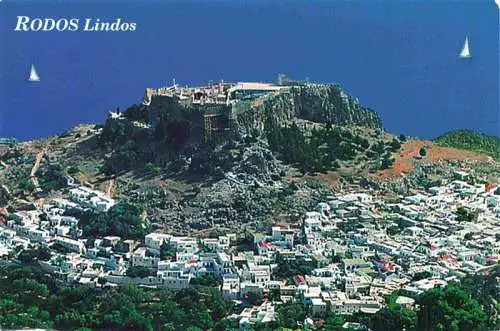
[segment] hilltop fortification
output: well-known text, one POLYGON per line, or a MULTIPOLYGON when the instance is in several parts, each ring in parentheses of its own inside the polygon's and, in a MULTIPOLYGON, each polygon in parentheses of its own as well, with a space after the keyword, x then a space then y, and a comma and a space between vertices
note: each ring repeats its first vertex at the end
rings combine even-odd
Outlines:
POLYGON ((131 149, 135 151, 134 159, 152 160, 156 163, 165 164, 171 161, 204 150, 206 146, 215 146, 230 141, 240 141, 244 138, 261 136, 267 123, 272 120, 275 125, 286 126, 302 120, 324 124, 362 126, 375 129, 382 129, 382 123, 376 112, 360 105, 357 99, 349 95, 337 85, 296 82, 282 82, 278 84, 254 82, 221 83, 198 87, 182 87, 175 83, 171 86, 158 88, 147 88, 141 104, 132 106, 123 113, 110 113, 101 136, 102 143, 111 147, 115 156, 120 154, 120 150, 126 148, 128 154, 131 149))
POLYGON ((248 82, 242 82, 234 84, 221 82, 217 84, 211 84, 207 86, 191 88, 187 87, 180 87, 176 84, 168 87, 146 89, 142 105, 147 113, 148 123, 154 127, 169 117, 193 117, 193 124, 202 123, 204 141, 227 139, 229 137, 240 137, 255 130, 262 130, 265 119, 271 117, 284 125, 297 118, 322 123, 356 125, 372 128, 382 128, 382 123, 376 112, 367 108, 361 107, 357 99, 350 96, 337 85, 301 83, 290 83, 278 85, 268 83, 248 82))

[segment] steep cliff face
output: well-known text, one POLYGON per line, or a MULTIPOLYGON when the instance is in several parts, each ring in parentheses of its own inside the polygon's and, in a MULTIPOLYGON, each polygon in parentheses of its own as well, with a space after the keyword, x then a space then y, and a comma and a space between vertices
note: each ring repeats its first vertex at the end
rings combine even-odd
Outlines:
POLYGON ((351 124, 373 128, 382 128, 382 123, 377 113, 374 111, 361 107, 355 99, 346 95, 342 95, 343 93, 339 87, 334 85, 327 86, 305 87, 296 88, 292 89, 290 93, 294 99, 295 109, 295 114, 297 117, 317 122, 321 122, 335 124, 351 124))
POLYGON ((144 149, 157 148, 162 149, 170 147, 175 151, 182 151, 186 145, 195 144, 202 141, 203 133, 203 110, 197 107, 183 105, 173 98, 161 97, 153 97, 150 106, 139 105, 141 106, 134 105, 121 114, 109 116, 104 127, 102 138, 107 141, 119 143, 129 140, 133 140, 145 144, 144 149))
POLYGON ((383 128, 381 120, 376 112, 367 108, 360 106, 356 99, 345 94, 338 85, 310 85, 304 86, 292 87, 288 90, 269 95, 252 103, 248 102, 235 106, 236 120, 236 129, 240 134, 249 133, 254 129, 261 130, 266 119, 271 118, 279 123, 287 123, 296 118, 322 123, 353 125, 363 126, 371 128, 383 128))
POLYGON ((108 149, 112 154, 106 161, 106 173, 112 173, 132 169, 138 169, 150 163, 160 166, 171 166, 173 162, 182 161, 184 156, 189 156, 203 144, 203 117, 199 108, 183 105, 173 98, 161 97, 153 97, 150 106, 134 105, 121 114, 110 115, 105 124, 100 138, 101 146, 108 149))

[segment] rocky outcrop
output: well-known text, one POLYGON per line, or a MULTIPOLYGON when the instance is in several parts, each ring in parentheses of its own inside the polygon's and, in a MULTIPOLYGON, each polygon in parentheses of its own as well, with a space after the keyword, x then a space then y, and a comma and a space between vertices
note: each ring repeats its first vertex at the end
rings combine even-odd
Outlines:
POLYGON ((183 102, 174 97, 160 96, 153 97, 149 106, 134 106, 129 109, 120 117, 108 120, 104 130, 104 135, 109 133, 111 137, 122 136, 131 137, 144 132, 143 127, 137 127, 123 120, 135 121, 148 124, 155 141, 171 142, 173 138, 176 149, 182 150, 182 145, 188 142, 192 143, 201 142, 205 136, 205 125, 203 115, 209 113, 220 113, 227 117, 232 131, 237 138, 256 131, 262 131, 266 120, 271 118, 281 124, 285 124, 296 119, 302 119, 320 123, 355 125, 373 128, 382 128, 382 123, 377 113, 370 109, 360 106, 356 99, 348 95, 337 85, 311 84, 302 86, 295 86, 265 95, 257 99, 239 101, 231 106, 221 105, 215 105, 223 110, 213 110, 213 105, 207 104, 196 105, 183 102))
POLYGON ((264 121, 269 117, 280 123, 287 123, 296 118, 321 123, 339 124, 364 126, 371 128, 382 128, 382 122, 377 113, 370 109, 360 106, 358 100, 348 95, 338 86, 334 85, 313 84, 305 86, 298 86, 269 95, 253 103, 247 102, 235 105, 236 123, 235 127, 239 134, 250 134, 252 129, 262 130, 264 121))
POLYGON ((350 124, 375 128, 382 128, 382 123, 378 115, 375 111, 360 106, 357 100, 347 95, 336 85, 322 85, 318 86, 293 88, 290 93, 293 98, 295 115, 297 117, 317 122, 336 124, 350 124))
POLYGON ((267 121, 271 119, 282 125, 301 119, 321 123, 364 126, 371 128, 382 128, 382 123, 376 112, 360 106, 356 99, 349 96, 337 85, 310 84, 302 86, 293 86, 257 97, 244 98, 232 104, 220 103, 196 104, 174 96, 152 96, 148 105, 131 106, 125 113, 111 113, 101 134, 101 143, 113 152, 107 161, 109 173, 136 168, 152 163, 162 167, 185 168, 185 165, 177 165, 179 160, 192 158, 191 169, 200 168, 205 172, 212 167, 214 171, 219 160, 210 161, 213 147, 231 141, 240 141, 245 137, 255 138, 263 133, 267 121))
POLYGON ((282 166, 270 150, 258 144, 254 144, 244 149, 241 159, 237 164, 234 170, 234 173, 246 175, 263 182, 267 182, 275 178, 279 178, 281 171, 283 171, 282 166))

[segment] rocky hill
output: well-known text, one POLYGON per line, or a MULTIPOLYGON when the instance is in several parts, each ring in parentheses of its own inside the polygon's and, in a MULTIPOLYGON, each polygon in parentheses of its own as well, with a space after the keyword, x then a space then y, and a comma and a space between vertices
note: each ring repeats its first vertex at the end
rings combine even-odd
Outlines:
POLYGON ((500 138, 486 135, 481 133, 465 130, 457 130, 455 131, 449 132, 435 139, 436 143, 441 146, 457 148, 490 155, 498 161, 500 161, 500 138))
POLYGON ((251 134, 251 129, 263 130, 265 121, 271 118, 282 125, 292 122, 297 119, 301 119, 318 123, 344 125, 357 125, 375 129, 383 129, 382 122, 378 115, 375 111, 361 106, 355 97, 348 96, 338 85, 329 85, 317 84, 305 86, 297 86, 278 93, 267 95, 251 102, 236 104, 237 120, 237 131, 241 134, 251 134))
POLYGON ((283 126, 303 120, 319 124, 352 125, 382 130, 382 123, 376 112, 360 106, 356 99, 347 95, 337 85, 309 85, 305 86, 293 86, 276 92, 242 98, 228 105, 223 103, 196 104, 192 102, 185 102, 176 96, 153 96, 149 104, 132 106, 122 114, 111 114, 107 120, 100 138, 100 145, 111 153, 106 163, 106 173, 110 174, 136 169, 150 163, 176 171, 187 168, 211 174, 216 167, 207 156, 218 145, 230 143, 240 143, 245 139, 255 139, 264 134, 266 125, 271 121, 279 126, 283 126))
MULTIPOLYGON (((125 111, 110 114, 104 125, 81 125, 57 136, 11 146, 1 155, 0 172, 0 205, 17 207, 61 195, 71 181, 99 189, 109 195, 144 207, 151 226, 177 233, 200 231, 249 228, 266 230, 269 225, 282 222, 296 222, 302 213, 324 200, 335 191, 355 184, 374 189, 382 188, 387 192, 408 192, 415 186, 434 183, 439 176, 448 176, 451 171, 427 171, 443 160, 443 148, 433 147, 431 142, 421 142, 401 136, 396 137, 384 132, 381 121, 376 112, 360 106, 356 99, 346 94, 338 86, 309 84, 280 89, 271 92, 240 95, 238 100, 214 103, 188 101, 183 91, 170 95, 152 95, 149 103, 132 106, 125 111), (414 152, 423 146, 427 148, 428 156, 417 159, 414 152), (408 180, 401 181, 403 173, 408 175, 408 180), (394 185, 383 184, 388 178, 394 185), (412 177, 413 167, 419 173, 412 177)), ((486 161, 473 153, 462 155, 451 149, 445 149, 450 161, 469 162, 486 161)), ((487 170, 492 179, 498 173, 487 170)), ((231 89, 224 87, 219 90, 230 93, 231 89)))

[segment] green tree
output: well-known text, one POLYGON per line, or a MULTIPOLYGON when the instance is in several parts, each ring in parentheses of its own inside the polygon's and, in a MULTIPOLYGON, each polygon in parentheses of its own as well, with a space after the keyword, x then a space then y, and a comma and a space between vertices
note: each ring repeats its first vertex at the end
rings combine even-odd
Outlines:
POLYGON ((166 290, 144 289, 130 285, 124 285, 117 288, 105 289, 94 289, 83 287, 72 287, 57 289, 43 273, 31 268, 20 268, 16 266, 8 266, 0 269, 0 326, 8 328, 55 328, 65 330, 71 330, 87 328, 105 330, 184 330, 191 326, 205 330, 226 325, 232 326, 228 321, 222 322, 231 311, 232 303, 222 298, 217 288, 186 289, 174 293, 166 290))
POLYGON ((26 264, 32 263, 36 261, 38 254, 37 250, 29 248, 27 249, 25 249, 21 250, 18 256, 18 260, 26 264))
POLYGON ((362 138, 361 144, 360 144, 363 149, 368 149, 370 147, 370 143, 369 143, 368 139, 364 138, 363 140, 362 138))
POLYGON ((299 259, 289 261, 289 260, 284 259, 281 255, 277 254, 276 261, 277 267, 274 272, 275 278, 280 279, 294 277, 297 275, 309 275, 312 273, 313 267, 306 261, 302 258, 297 258, 299 259))
POLYGON ((171 259, 174 255, 175 257, 175 250, 173 249, 168 241, 163 241, 163 242, 160 247, 160 259, 163 260, 171 259))
POLYGON ((394 138, 391 143, 391 150, 394 152, 396 152, 400 150, 401 146, 401 144, 399 140, 395 138, 394 138))
POLYGON ((473 238, 474 234, 473 232, 469 232, 464 235, 464 240, 471 240, 473 238))
POLYGON ((137 205, 129 203, 125 201, 121 201, 113 206, 105 213, 95 213, 90 211, 72 210, 67 210, 65 213, 66 216, 72 216, 76 217, 80 220, 79 224, 83 229, 84 235, 91 237, 113 235, 119 236, 126 239, 141 239, 147 234, 148 228, 143 224, 142 217, 143 208, 137 205))
POLYGON ((475 213, 469 212, 465 207, 461 206, 460 205, 457 209, 455 213, 456 215, 456 220, 459 222, 471 222, 476 220, 477 218, 477 214, 475 213))
POLYGON ((107 279, 103 277, 98 277, 98 281, 97 279, 99 285, 102 287, 103 286, 107 283, 107 279))
POLYGON ((246 299, 251 305, 256 306, 261 304, 264 298, 262 293, 258 292, 250 292, 246 295, 246 299))
POLYGON ((385 154, 382 160, 382 161, 380 169, 386 169, 390 168, 393 164, 395 160, 395 159, 390 156, 389 154, 385 154))
POLYGON ((128 277, 138 277, 142 278, 147 277, 153 275, 151 270, 145 267, 141 266, 133 266, 129 268, 128 267, 127 272, 126 271, 128 277))
POLYGON ((141 239, 147 234, 145 228, 142 223, 142 209, 136 205, 125 202, 119 202, 119 203, 110 208, 108 212, 108 222, 110 229, 110 233, 116 235, 123 237, 137 239, 141 239))
POLYGON ((87 322, 84 314, 83 316, 80 312, 72 310, 69 310, 55 316, 55 324, 58 328, 65 329, 71 329, 75 327, 76 326, 85 326, 87 322))
POLYGON ((413 281, 417 281, 423 279, 429 278, 433 276, 432 275, 429 271, 423 271, 415 274, 412 279, 413 281))
POLYGON ((377 312, 370 320, 371 327, 376 331, 391 330, 408 330, 406 331, 416 330, 417 326, 417 314, 414 310, 408 309, 395 302, 397 297, 396 295, 392 295, 386 298, 386 306, 377 312))
POLYGON ((419 301, 421 308, 418 315, 419 329, 426 330, 430 330, 437 325, 437 329, 441 328, 444 330, 471 330, 471 331, 484 329, 486 322, 486 317, 479 303, 474 299, 458 284, 451 284, 443 288, 436 288, 425 292, 419 301))
POLYGON ((280 326, 294 329, 298 327, 298 322, 302 323, 305 319, 307 315, 307 312, 304 306, 300 301, 295 303, 290 303, 284 304, 278 308, 277 314, 280 326))
POLYGON ((69 175, 70 174, 72 175, 80 172, 80 169, 76 166, 70 166, 67 171, 69 175))
POLYGON ((342 326, 344 325, 345 321, 343 316, 341 315, 333 314, 329 316, 328 317, 324 326, 324 330, 327 331, 338 331, 343 330, 342 326))
POLYGON ((206 273, 191 279, 190 284, 195 285, 210 286, 214 286, 216 287, 222 284, 222 280, 220 278, 217 274, 210 273, 206 273))
POLYGON ((51 251, 48 247, 42 246, 38 248, 37 255, 37 259, 43 261, 49 261, 52 255, 51 251))
POLYGON ((19 181, 18 188, 23 191, 30 193, 34 191, 36 187, 35 186, 28 178, 24 178, 19 181))

